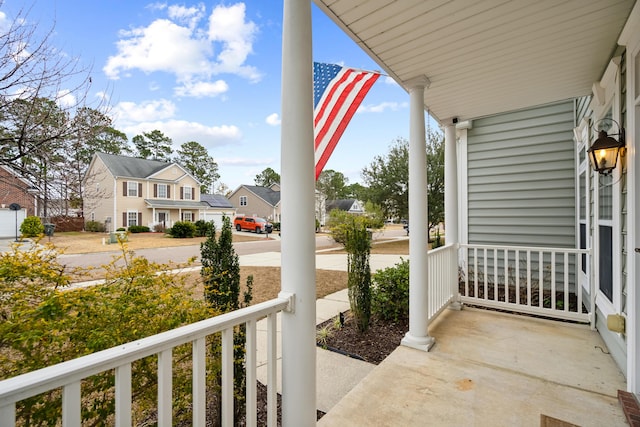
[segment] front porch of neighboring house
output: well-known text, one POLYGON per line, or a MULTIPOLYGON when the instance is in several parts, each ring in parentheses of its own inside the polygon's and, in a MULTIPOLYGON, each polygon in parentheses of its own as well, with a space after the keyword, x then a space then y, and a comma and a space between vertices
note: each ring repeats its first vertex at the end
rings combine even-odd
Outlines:
MULTIPOLYGON (((409 93, 410 326, 401 346, 325 416, 322 425, 362 425, 363 416, 380 425, 539 425, 543 415, 582 425, 624 425, 624 419, 615 397, 618 389, 639 393, 638 347, 640 336, 638 321, 640 269, 636 268, 640 211, 640 160, 636 141, 640 139, 640 5, 630 0, 603 2, 599 0, 566 1, 550 7, 546 2, 515 3, 448 1, 435 8, 432 1, 385 2, 315 0, 317 5, 365 48, 409 93), (543 245, 534 233, 514 244, 475 244, 463 220, 472 208, 463 180, 470 163, 458 149, 456 130, 469 133, 466 121, 591 95, 583 88, 597 80, 590 105, 575 103, 568 116, 570 122, 590 109, 593 120, 612 116, 627 127, 627 157, 607 183, 586 169, 585 151, 594 137, 591 127, 574 121, 576 149, 570 178, 549 178, 568 182, 574 222, 574 245, 543 245), (427 252, 425 105, 443 123, 445 134, 445 202, 446 246, 427 252), (620 312, 628 320, 623 333, 608 330, 604 318, 620 312), (552 320, 462 308, 461 303, 542 316, 552 320), (432 37, 422 30, 439 24, 448 37, 432 37), (455 84, 444 85, 448 72, 455 74, 455 84), (442 66, 444 71, 434 77, 425 74, 442 66), (412 48, 413 52, 393 56, 390 52, 412 48), (521 32, 519 38, 499 29, 521 32), (496 43, 506 45, 494 56, 496 43), (459 67, 459 58, 470 61, 459 67)), ((206 336, 222 333, 222 416, 225 427, 233 424, 233 326, 246 324, 247 425, 256 425, 257 320, 265 318, 269 425, 276 426, 278 358, 282 359, 282 422, 286 427, 316 425, 315 259, 311 1, 284 0, 283 23, 281 200, 287 231, 281 239, 281 291, 277 299, 0 382, 0 426, 14 426, 16 402, 53 388, 62 388, 63 426, 80 426, 82 379, 112 369, 115 375, 115 425, 128 426, 131 422, 131 363, 146 356, 158 356, 158 426, 172 425, 172 349, 185 343, 193 347, 193 425, 205 426, 206 394, 204 377, 206 336)), ((505 133, 522 130, 518 116, 508 125, 500 124, 505 133)), ((546 165, 567 160, 554 153, 539 163, 546 165)), ((563 189, 552 190, 562 200, 568 200, 563 189)), ((501 224, 515 218, 505 209, 501 224)), ((543 129, 555 129, 565 125, 547 124, 543 129)), ((493 151, 503 153, 505 146, 498 144, 493 151)), ((550 148, 562 146, 551 140, 550 148)), ((541 153, 524 154, 532 159, 541 153)))

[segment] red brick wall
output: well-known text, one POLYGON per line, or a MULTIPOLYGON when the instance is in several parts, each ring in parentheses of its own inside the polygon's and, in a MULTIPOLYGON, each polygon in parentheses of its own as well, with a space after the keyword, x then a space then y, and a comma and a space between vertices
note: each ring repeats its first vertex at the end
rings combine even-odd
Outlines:
POLYGON ((27 215, 30 216, 35 215, 35 207, 34 196, 27 193, 28 185, 17 177, 0 166, 0 207, 4 206, 6 209, 12 203, 18 203, 23 208, 27 208, 27 215))

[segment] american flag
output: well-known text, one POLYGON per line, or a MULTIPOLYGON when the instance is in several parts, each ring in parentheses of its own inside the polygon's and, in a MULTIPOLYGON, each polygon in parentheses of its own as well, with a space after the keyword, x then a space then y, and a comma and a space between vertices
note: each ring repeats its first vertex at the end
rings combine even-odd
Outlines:
POLYGON ((314 62, 314 128, 315 150, 315 175, 316 181, 323 169, 349 122, 369 90, 381 74, 377 73, 352 69, 333 64, 318 63, 314 62))

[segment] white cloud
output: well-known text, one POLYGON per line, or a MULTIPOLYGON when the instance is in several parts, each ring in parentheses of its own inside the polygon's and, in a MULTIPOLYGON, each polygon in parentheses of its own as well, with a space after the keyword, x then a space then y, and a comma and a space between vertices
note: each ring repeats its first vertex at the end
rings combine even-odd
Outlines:
POLYGON ((385 76, 384 81, 385 85, 386 84, 392 85, 399 86, 397 82, 391 77, 389 76, 385 76))
POLYGON ((56 102, 60 107, 64 108, 68 108, 77 105, 77 100, 74 94, 70 90, 64 89, 66 90, 61 90, 57 92, 56 102))
POLYGON ((174 90, 175 95, 182 97, 195 97, 199 98, 206 97, 215 97, 228 91, 228 84, 223 80, 218 80, 214 82, 186 82, 181 86, 175 87, 174 90))
POLYGON ((277 126, 281 124, 281 119, 280 119, 278 114, 276 113, 274 113, 266 117, 266 123, 272 126, 277 126))
POLYGON ((103 70, 110 79, 119 79, 121 71, 138 69, 146 73, 161 71, 175 74, 178 80, 187 79, 194 75, 207 74, 209 66, 207 57, 211 54, 211 48, 204 39, 193 38, 193 32, 188 28, 180 26, 171 21, 164 19, 158 19, 145 28, 138 28, 120 33, 124 38, 117 42, 118 54, 109 57, 103 70))
POLYGON ((120 102, 114 107, 112 113, 114 120, 119 123, 127 124, 139 122, 145 122, 155 120, 161 120, 170 118, 175 115, 176 107, 170 100, 163 99, 146 101, 139 104, 132 102, 120 102))
MULTIPOLYGON (((209 18, 207 29, 200 24, 205 12, 204 4, 199 4, 195 7, 171 6, 166 7, 168 19, 157 19, 145 27, 139 27, 120 31, 120 40, 116 43, 117 53, 109 57, 103 69, 109 79, 118 79, 127 75, 133 70, 139 70, 145 73, 162 72, 173 74, 178 84, 176 91, 181 91, 186 95, 191 92, 185 89, 190 82, 207 82, 212 75, 224 73, 240 75, 254 82, 260 81, 261 74, 253 67, 245 64, 248 56, 253 50, 254 37, 258 30, 256 24, 246 20, 244 4, 239 3, 231 6, 220 5, 214 8, 209 18)), ((212 90, 212 85, 207 91, 195 91, 201 95, 208 94, 218 95, 220 91, 212 90)), ((156 4, 155 9, 163 10, 166 5, 156 4)))
POLYGON ((189 28, 194 28, 204 15, 205 9, 205 5, 201 3, 196 6, 192 7, 188 7, 176 5, 172 5, 168 7, 168 16, 172 19, 176 20, 180 22, 188 24, 189 28))
POLYGON ((403 103, 393 102, 383 102, 378 104, 372 105, 361 105, 356 112, 361 113, 381 113, 387 110, 396 111, 402 108, 408 108, 408 103, 404 102, 403 103))
POLYGON ((110 97, 108 93, 104 91, 98 91, 95 95, 95 97, 101 101, 109 101, 110 97))
POLYGON ((223 49, 217 57, 218 61, 216 68, 218 72, 224 72, 238 74, 248 78, 253 81, 259 81, 261 76, 254 67, 247 66, 243 65, 252 50, 253 41, 258 29, 255 23, 245 21, 245 6, 242 2, 228 7, 220 5, 215 7, 209 18, 209 40, 223 43, 223 49))
POLYGON ((227 158, 217 158, 216 161, 219 165, 232 166, 260 166, 272 164, 274 161, 274 159, 270 158, 261 157, 255 158, 241 157, 227 158))
POLYGON ((157 129, 173 140, 174 148, 178 147, 182 144, 189 141, 196 141, 206 147, 211 147, 224 145, 239 141, 242 136, 240 129, 233 125, 207 126, 200 123, 181 120, 169 120, 165 121, 144 122, 125 127, 123 130, 127 135, 134 136, 139 134, 157 129))

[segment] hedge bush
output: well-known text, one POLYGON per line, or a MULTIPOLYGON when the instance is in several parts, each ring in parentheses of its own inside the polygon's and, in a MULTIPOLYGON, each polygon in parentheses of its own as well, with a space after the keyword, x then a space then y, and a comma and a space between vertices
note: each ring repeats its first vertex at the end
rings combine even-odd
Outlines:
POLYGON ((85 225, 85 231, 90 232, 105 232, 106 228, 104 224, 100 222, 96 221, 87 221, 85 225))
POLYGON ((196 227, 193 223, 189 222, 177 221, 170 230, 169 233, 172 237, 177 238, 193 238, 196 233, 196 227))
POLYGON ((41 221, 39 217, 33 216, 29 216, 23 221, 20 227, 20 232, 22 236, 27 237, 35 237, 40 235, 44 233, 44 226, 41 221))
POLYGON ((209 236, 213 233, 215 229, 214 225, 212 221, 199 220, 195 222, 196 232, 196 236, 201 237, 205 237, 209 236))
POLYGON ((150 228, 148 226, 134 225, 128 227, 128 231, 131 233, 139 233, 150 232, 150 228))
POLYGON ((409 260, 403 260, 394 266, 379 271, 373 275, 372 280, 373 284, 372 291, 372 312, 377 316, 385 320, 395 321, 408 318, 409 312, 409 260))

